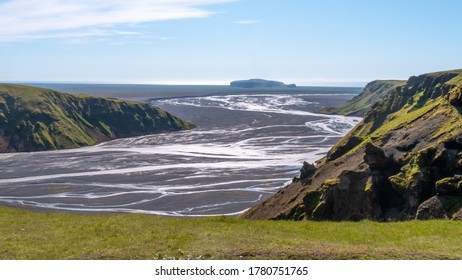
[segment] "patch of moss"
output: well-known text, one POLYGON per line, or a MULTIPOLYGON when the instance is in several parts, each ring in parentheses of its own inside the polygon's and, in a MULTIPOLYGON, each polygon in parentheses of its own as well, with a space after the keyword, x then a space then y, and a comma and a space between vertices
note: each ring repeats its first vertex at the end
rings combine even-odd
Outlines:
POLYGON ((312 213, 319 204, 321 201, 322 196, 322 192, 318 191, 311 191, 304 197, 303 202, 304 200, 305 209, 306 213, 312 213))
POLYGON ((444 178, 436 182, 436 186, 450 185, 455 186, 457 182, 455 178, 453 177, 446 177, 448 178, 444 178))
MULTIPOLYGON (((462 83, 462 75, 458 75, 454 77, 454 78, 447 82, 447 84, 452 85, 461 85, 462 83)), ((458 71, 454 71, 457 73, 462 74, 462 70, 456 70, 458 71)))
POLYGON ((455 108, 449 104, 445 103, 442 107, 438 113, 444 116, 444 122, 441 126, 439 130, 433 135, 433 139, 439 139, 439 143, 441 143, 446 139, 453 137, 462 133, 462 125, 461 127, 462 120, 462 116, 460 112, 455 108))
POLYGON ((329 188, 339 184, 340 183, 340 179, 339 178, 335 178, 333 179, 329 179, 323 182, 325 183, 322 184, 323 188, 329 188))
POLYGON ((83 117, 81 114, 76 114, 77 118, 83 123, 90 128, 94 128, 94 126, 84 118, 83 117))
POLYGON ((435 187, 438 193, 449 194, 456 194, 462 192, 462 180, 458 180, 453 177, 446 177, 436 182, 435 187))
POLYGON ((292 216, 294 220, 299 221, 303 220, 306 216, 306 212, 305 207, 303 204, 300 204, 295 210, 292 216))
POLYGON ((101 121, 98 122, 100 126, 103 130, 102 132, 108 136, 111 136, 112 132, 111 133, 111 128, 103 122, 101 121))
POLYGON ((413 156, 412 156, 408 163, 402 167, 399 173, 393 176, 389 177, 389 180, 392 184, 395 190, 397 190, 401 195, 405 196, 415 188, 421 185, 427 184, 429 180, 430 174, 430 166, 428 157, 427 153, 430 151, 422 151, 413 156))
POLYGON ((364 186, 364 191, 367 192, 372 191, 372 187, 373 187, 372 183, 369 179, 366 183, 365 188, 364 186))
POLYGON ((39 133, 41 139, 44 144, 46 149, 54 149, 56 148, 53 142, 53 140, 49 133, 48 129, 43 123, 39 123, 40 127, 38 134, 39 133))
POLYGON ((314 191, 309 192, 303 199, 306 213, 306 217, 310 219, 317 219, 318 216, 322 216, 324 211, 329 211, 326 206, 328 205, 327 200, 329 200, 330 195, 332 188, 340 183, 339 177, 334 179, 330 179, 325 181, 319 189, 314 191))
POLYGON ((443 99, 442 98, 437 101, 433 102, 429 104, 420 108, 411 107, 407 109, 401 110, 388 116, 386 121, 376 130, 372 133, 371 137, 376 138, 380 138, 386 133, 390 131, 399 129, 410 125, 417 120, 421 119, 422 117, 436 109, 440 106, 443 99))

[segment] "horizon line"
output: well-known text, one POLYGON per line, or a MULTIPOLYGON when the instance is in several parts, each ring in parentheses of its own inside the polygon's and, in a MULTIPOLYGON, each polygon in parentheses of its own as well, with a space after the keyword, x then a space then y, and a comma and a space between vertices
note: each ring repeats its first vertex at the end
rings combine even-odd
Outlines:
MULTIPOLYGON (((23 84, 77 84, 100 85, 146 85, 169 86, 230 86, 230 81, 166 81, 112 81, 110 80, 104 81, 78 80, 80 81, 40 80, 7 80, 5 81, 0 81, 0 83, 23 84)), ((349 81, 345 80, 337 80, 323 81, 318 81, 293 83, 298 87, 363 87, 372 80, 353 80, 349 81)))

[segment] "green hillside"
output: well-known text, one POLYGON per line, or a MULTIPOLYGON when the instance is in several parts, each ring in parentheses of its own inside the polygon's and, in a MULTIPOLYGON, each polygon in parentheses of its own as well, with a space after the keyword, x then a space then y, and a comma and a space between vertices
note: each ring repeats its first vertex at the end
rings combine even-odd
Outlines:
POLYGON ((462 219, 462 70, 454 70, 411 77, 403 86, 397 87, 367 113, 362 122, 332 148, 326 157, 317 163, 316 170, 313 175, 295 182, 247 212, 244 217, 256 219, 281 219, 352 220, 370 219, 384 221, 392 220, 423 219, 462 219))
POLYGON ((177 118, 161 109, 142 103, 130 102, 113 99, 95 97, 84 95, 72 95, 41 88, 9 84, 0 84, 0 152, 12 152, 35 151, 75 148, 95 144, 112 139, 192 128, 192 124, 177 118))
POLYGON ((319 110, 318 113, 331 114, 336 114, 352 116, 364 116, 369 109, 376 103, 384 98, 390 93, 398 87, 404 85, 407 81, 393 80, 377 80, 367 84, 363 91, 358 95, 343 105, 338 107, 325 107, 319 110))

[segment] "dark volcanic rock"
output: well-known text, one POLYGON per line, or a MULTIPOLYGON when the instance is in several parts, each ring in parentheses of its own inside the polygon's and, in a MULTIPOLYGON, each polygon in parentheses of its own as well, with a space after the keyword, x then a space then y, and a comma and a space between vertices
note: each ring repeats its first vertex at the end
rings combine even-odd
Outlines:
POLYGON ((418 207, 416 215, 416 219, 420 220, 439 219, 446 219, 448 218, 445 205, 447 202, 444 198, 436 196, 434 196, 424 202, 418 207))
POLYGON ((332 198, 333 202, 332 209, 332 216, 333 220, 355 220, 355 221, 363 219, 378 219, 381 214, 380 206, 375 195, 371 188, 370 182, 368 182, 370 178, 368 172, 361 172, 345 171, 340 175, 338 184, 332 189, 332 198))
POLYGON ((300 180, 303 180, 309 178, 315 173, 316 169, 316 168, 314 164, 310 164, 305 161, 303 164, 302 168, 300 170, 300 180))
POLYGON ((387 170, 396 165, 392 160, 387 157, 382 149, 375 145, 371 143, 367 143, 365 147, 365 154, 364 159, 365 161, 369 166, 371 170, 381 172, 387 170))
POLYGON ((431 219, 445 219, 459 215, 462 209, 462 196, 433 196, 421 204, 418 209, 416 215, 416 219, 424 220, 431 219))
POLYGON ((402 217, 403 206, 406 202, 403 198, 392 186, 388 178, 399 171, 400 168, 398 164, 386 156, 384 151, 377 146, 371 143, 367 143, 365 149, 364 161, 368 164, 371 172, 371 183, 372 187, 377 193, 378 201, 383 213, 382 214, 382 220, 400 220, 402 217))
POLYGON ((444 143, 445 148, 453 150, 462 150, 462 135, 455 137, 451 139, 450 139, 444 143))
POLYGON ((344 171, 337 180, 326 181, 319 192, 311 192, 306 195, 304 199, 304 203, 306 207, 306 217, 316 220, 334 220, 338 221, 347 220, 378 219, 381 214, 381 209, 377 200, 376 193, 371 189, 370 178, 367 172, 344 171))

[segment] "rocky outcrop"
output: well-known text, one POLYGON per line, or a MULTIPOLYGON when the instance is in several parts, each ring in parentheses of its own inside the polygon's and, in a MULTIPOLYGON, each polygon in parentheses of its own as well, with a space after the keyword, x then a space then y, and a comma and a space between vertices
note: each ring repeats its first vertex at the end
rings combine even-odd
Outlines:
POLYGON ((413 219, 450 218, 455 217, 462 205, 461 177, 462 171, 462 110, 455 94, 462 85, 462 70, 455 70, 411 77, 404 85, 397 87, 379 102, 375 104, 360 123, 331 149, 326 157, 318 162, 314 173, 309 176, 309 180, 302 180, 290 185, 265 201, 249 210, 243 217, 254 219, 280 219, 349 220, 371 219, 380 221, 413 219))
POLYGON ((462 176, 460 175, 455 175, 454 177, 450 177, 444 178, 436 182, 435 187, 437 193, 443 195, 455 195, 462 196, 462 176))
POLYGON ((424 150, 411 158, 409 162, 402 166, 398 174, 389 177, 389 180, 393 187, 406 201, 407 205, 406 205, 411 214, 415 213, 419 205, 431 195, 435 194, 434 188, 429 188, 430 185, 434 185, 434 179, 431 168, 432 166, 433 151, 424 150))
POLYGON ((398 163, 386 155, 383 149, 371 143, 367 143, 365 146, 364 157, 364 162, 368 165, 371 178, 370 180, 371 184, 371 189, 373 189, 377 198, 376 204, 380 206, 381 211, 380 216, 382 220, 399 220, 404 215, 403 211, 405 208, 405 201, 401 195, 394 188, 388 178, 399 171, 400 167, 398 163))
POLYGON ((458 213, 462 211, 462 196, 433 196, 427 200, 422 203, 417 210, 416 219, 420 220, 439 219, 447 219, 451 218, 456 219, 460 216, 458 213))
POLYGON ((416 217, 416 219, 420 220, 439 219, 447 219, 448 217, 445 208, 447 208, 447 202, 444 198, 436 196, 434 196, 422 203, 417 210, 416 217))
POLYGON ((300 175, 299 179, 301 180, 305 180, 311 178, 311 176, 315 173, 316 169, 315 165, 313 164, 309 164, 309 163, 305 161, 303 164, 302 168, 300 170, 300 175))
POLYGON ((365 219, 378 219, 381 213, 376 194, 372 189, 372 184, 370 176, 367 172, 358 172, 346 170, 339 175, 338 179, 331 181, 325 181, 321 188, 322 199, 317 206, 311 213, 311 217, 316 220, 334 220, 338 221, 345 220, 351 220, 355 221, 365 219))
POLYGON ((24 152, 74 148, 95 144, 117 138, 128 137, 193 128, 192 124, 176 117, 160 109, 147 104, 81 95, 73 95, 57 92, 52 90, 18 85, 0 84, 0 152, 24 152))

